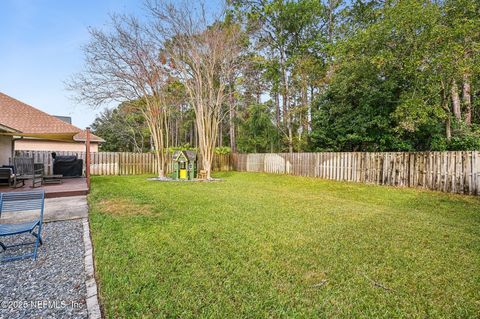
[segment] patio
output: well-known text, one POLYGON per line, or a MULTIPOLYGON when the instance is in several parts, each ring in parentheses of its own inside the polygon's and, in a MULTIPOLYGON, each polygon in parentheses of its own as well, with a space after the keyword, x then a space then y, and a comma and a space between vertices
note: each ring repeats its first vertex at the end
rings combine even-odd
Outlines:
POLYGON ((30 180, 25 182, 25 186, 17 188, 14 188, 6 186, 0 186, 0 192, 20 192, 36 190, 45 190, 45 198, 53 198, 75 196, 83 196, 88 194, 88 188, 86 178, 63 178, 61 184, 55 184, 43 185, 39 187, 32 188, 32 183, 30 180))

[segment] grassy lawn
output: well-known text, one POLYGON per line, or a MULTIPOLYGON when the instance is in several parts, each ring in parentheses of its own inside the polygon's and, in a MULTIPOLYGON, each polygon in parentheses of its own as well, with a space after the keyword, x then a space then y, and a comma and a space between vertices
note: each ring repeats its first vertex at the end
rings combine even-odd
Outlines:
POLYGON ((326 181, 308 178, 252 173, 224 173, 215 175, 225 179, 221 182, 205 183, 166 183, 147 181, 145 176, 129 177, 94 177, 90 196, 92 233, 102 302, 107 318, 199 318, 273 318, 292 317, 299 318, 374 317, 471 318, 480 316, 480 199, 432 192, 326 181))

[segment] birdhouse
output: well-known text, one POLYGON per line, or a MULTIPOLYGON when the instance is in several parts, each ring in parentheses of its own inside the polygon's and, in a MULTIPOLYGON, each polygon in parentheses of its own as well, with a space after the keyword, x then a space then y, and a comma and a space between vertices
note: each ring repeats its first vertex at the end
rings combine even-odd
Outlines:
POLYGON ((180 180, 193 180, 195 177, 197 168, 196 165, 197 155, 196 157, 196 152, 188 150, 183 151, 175 151, 173 154, 173 161, 174 165, 175 179, 180 180))

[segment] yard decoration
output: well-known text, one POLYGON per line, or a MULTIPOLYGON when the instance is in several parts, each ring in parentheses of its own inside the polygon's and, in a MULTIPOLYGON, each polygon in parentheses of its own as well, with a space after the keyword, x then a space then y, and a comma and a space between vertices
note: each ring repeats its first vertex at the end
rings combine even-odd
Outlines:
POLYGON ((173 157, 175 176, 173 177, 177 180, 194 180, 196 174, 197 168, 197 157, 196 152, 190 150, 186 150, 182 151, 178 150, 173 153, 173 157))

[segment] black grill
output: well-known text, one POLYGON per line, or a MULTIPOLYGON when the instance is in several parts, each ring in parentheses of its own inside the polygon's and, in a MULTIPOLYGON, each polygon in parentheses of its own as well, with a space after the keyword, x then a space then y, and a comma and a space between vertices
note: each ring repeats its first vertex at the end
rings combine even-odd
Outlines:
POLYGON ((78 159, 76 155, 72 156, 58 156, 58 155, 54 157, 53 170, 54 175, 62 175, 65 177, 79 177, 83 175, 83 159, 78 159))

